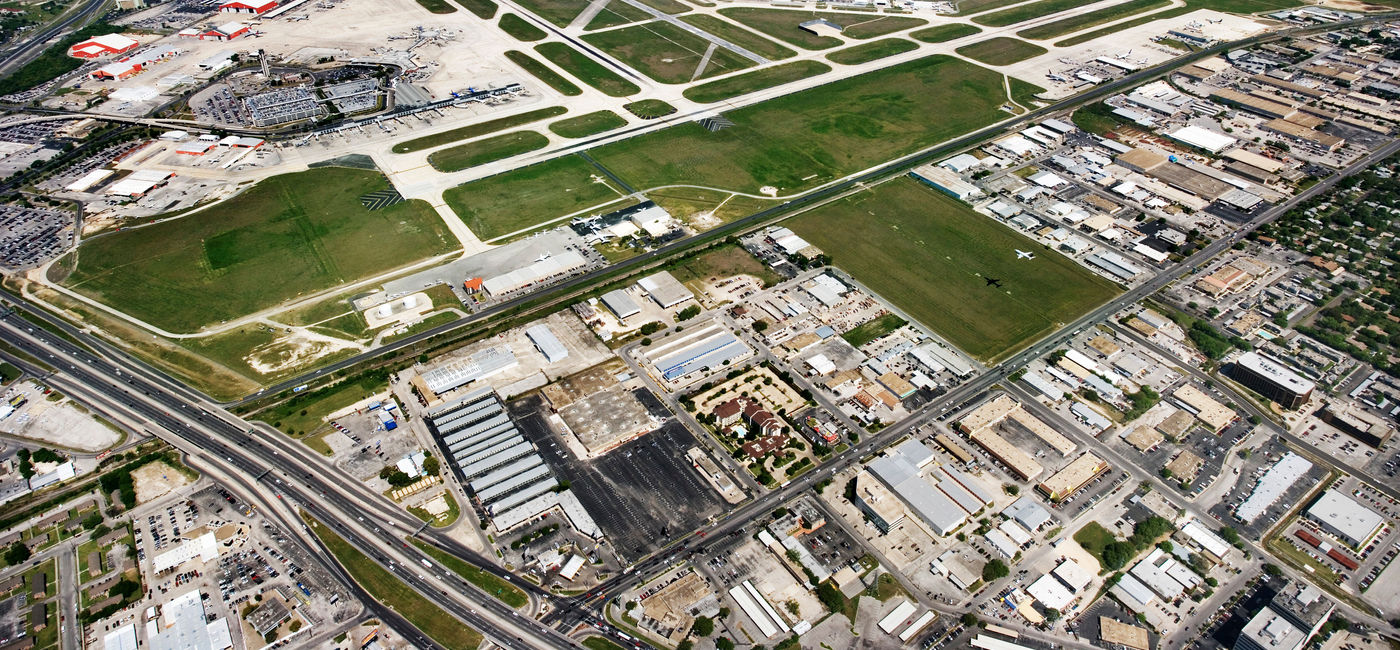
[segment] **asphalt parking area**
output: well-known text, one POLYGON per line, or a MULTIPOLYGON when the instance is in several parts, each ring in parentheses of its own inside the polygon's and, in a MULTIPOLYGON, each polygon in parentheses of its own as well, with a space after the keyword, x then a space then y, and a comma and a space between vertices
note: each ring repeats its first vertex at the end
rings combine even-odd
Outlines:
POLYGON ((695 528, 710 517, 722 513, 725 503, 690 465, 685 452, 699 443, 683 425, 672 421, 595 459, 582 462, 557 441, 557 435, 548 425, 538 398, 526 398, 510 404, 512 418, 525 436, 535 444, 545 461, 560 479, 569 481, 571 488, 607 537, 623 562, 633 561, 663 546, 666 542, 695 528))

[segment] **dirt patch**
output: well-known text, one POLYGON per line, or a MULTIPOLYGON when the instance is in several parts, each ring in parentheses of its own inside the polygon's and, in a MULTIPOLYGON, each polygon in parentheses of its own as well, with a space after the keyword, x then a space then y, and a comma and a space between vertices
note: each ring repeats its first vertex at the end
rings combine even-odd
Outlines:
POLYGON ((132 475, 138 503, 145 503, 163 496, 191 482, 189 477, 164 462, 152 462, 133 471, 132 475))
POLYGON ((344 349, 363 349, 363 347, 346 341, 301 330, 294 331, 276 340, 253 349, 244 359, 252 369, 264 375, 271 375, 308 364, 318 359, 335 353, 344 349))

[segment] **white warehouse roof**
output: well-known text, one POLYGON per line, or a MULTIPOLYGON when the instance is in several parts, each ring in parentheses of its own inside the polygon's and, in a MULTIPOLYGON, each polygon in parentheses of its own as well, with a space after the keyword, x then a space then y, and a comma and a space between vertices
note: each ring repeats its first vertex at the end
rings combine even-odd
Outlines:
POLYGON ((1368 541, 1383 524, 1383 518, 1377 513, 1362 505, 1335 489, 1329 489, 1318 498, 1307 511, 1308 516, 1324 525, 1328 529, 1340 534, 1349 544, 1360 545, 1368 541))
POLYGON ((1235 143, 1236 139, 1230 136, 1200 127, 1191 125, 1179 129, 1169 134, 1170 138, 1178 141, 1213 153, 1217 153, 1235 143))
POLYGON ((557 338, 547 325, 539 324, 526 329, 526 334, 535 346, 546 358, 549 363, 555 363, 569 357, 568 350, 557 338))

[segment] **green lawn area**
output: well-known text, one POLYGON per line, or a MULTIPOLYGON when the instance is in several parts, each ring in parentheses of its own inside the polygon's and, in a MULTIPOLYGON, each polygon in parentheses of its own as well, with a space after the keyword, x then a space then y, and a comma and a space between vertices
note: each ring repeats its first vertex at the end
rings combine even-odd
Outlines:
POLYGON ((392 152, 401 154, 424 150, 462 140, 473 138, 509 128, 519 126, 566 113, 568 109, 558 106, 554 106, 496 119, 406 141, 394 145, 392 152))
POLYGON ((778 203, 773 200, 762 200, 699 188, 683 187, 674 187, 648 192, 647 196, 665 209, 671 214, 700 230, 707 230, 719 225, 753 214, 778 203), (699 220, 701 213, 708 213, 708 218, 703 222, 699 220))
POLYGON ((426 635, 439 644, 449 648, 476 648, 482 641, 482 635, 451 615, 395 577, 340 537, 311 517, 303 515, 312 531, 360 586, 364 588, 373 598, 397 612, 426 635))
POLYGON ((1019 31, 1017 35, 1024 38, 1042 40, 1054 38, 1086 29, 1109 22, 1122 19, 1138 13, 1170 6, 1170 0, 1132 0, 1120 4, 1090 12, 1079 14, 1019 31))
POLYGON ((454 0, 460 5, 483 20, 488 20, 492 18, 497 10, 497 4, 491 0, 454 0))
POLYGON ((686 258, 667 268, 677 280, 698 291, 701 283, 707 282, 711 278, 720 278, 743 274, 758 278, 767 286, 771 286, 782 280, 777 274, 737 244, 724 244, 686 258))
POLYGON ((929 43, 940 43, 980 33, 981 29, 975 26, 958 23, 937 26, 911 32, 910 36, 914 39, 929 43))
POLYGON ((1078 544, 1099 561, 1100 566, 1104 566, 1103 555, 1104 548, 1117 540, 1113 534, 1097 522, 1090 522, 1074 534, 1073 538, 1078 544))
POLYGON ((530 42, 544 39, 547 35, 544 31, 515 14, 507 13, 502 15, 499 21, 499 27, 509 35, 521 41, 530 42))
POLYGON ((329 386, 299 393, 284 401, 253 414, 250 418, 262 421, 292 435, 297 436, 311 433, 323 425, 323 419, 326 415, 386 390, 388 386, 388 376, 381 373, 366 373, 349 378, 329 386))
POLYGON ((543 19, 560 27, 567 27, 571 21, 586 9, 590 4, 589 0, 521 0, 518 4, 543 19))
POLYGON ((1112 113, 1113 108, 1101 102, 1095 102, 1075 110, 1071 117, 1072 122, 1078 127, 1084 131, 1098 135, 1104 135, 1122 125, 1126 122, 1112 113))
POLYGON ((451 4, 448 0, 417 0, 417 2, 431 13, 436 14, 448 14, 456 12, 457 8, 451 4))
POLYGON ((646 119, 654 119, 675 113, 677 109, 667 102, 657 99, 645 99, 625 104, 622 107, 639 118, 646 119))
POLYGON ((429 155, 428 161, 437 170, 443 172, 455 172, 543 148, 550 142, 547 137, 535 131, 517 131, 489 137, 476 141, 439 150, 429 155))
POLYGON ((713 133, 695 123, 682 124, 591 150, 593 157, 638 190, 681 182, 755 194, 764 186, 775 186, 781 194, 793 193, 946 140, 1002 118, 997 108, 1006 102, 1002 74, 947 56, 934 55, 787 95, 725 113, 736 125, 713 133))
POLYGON ((907 321, 895 314, 887 314, 862 324, 842 335, 844 339, 854 347, 859 347, 866 344, 907 325, 907 321))
POLYGON ((242 193, 189 216, 88 240, 76 252, 76 268, 65 278, 57 278, 67 286, 160 327, 185 332, 268 308, 296 297, 351 282, 458 248, 458 244, 432 207, 422 200, 405 201, 373 212, 359 204, 360 195, 391 188, 385 177, 373 171, 327 167, 267 178, 242 193))
POLYGON ((817 61, 802 60, 763 68, 688 88, 682 93, 686 98, 696 102, 709 103, 725 100, 829 72, 832 67, 817 61))
POLYGON ((464 579, 512 607, 518 609, 527 605, 529 601, 527 594, 516 586, 467 562, 417 538, 410 538, 411 542, 426 554, 464 579))
POLYGON ((886 182, 874 188, 815 209, 787 222, 789 227, 832 257, 833 263, 966 352, 982 360, 994 360, 1073 319, 1116 294, 1117 288, 1061 255, 1047 249, 944 194, 908 177, 886 182), (1033 260, 1017 260, 1016 249, 1036 251, 1033 260), (984 278, 1002 279, 1004 287, 988 287, 984 278))
POLYGON ((1036 18, 1076 8, 1084 4, 1082 0, 1039 0, 1039 1, 1021 5, 1005 10, 978 16, 972 19, 975 23, 987 26, 1000 27, 1012 25, 1036 18))
POLYGON ((952 15, 959 16, 964 16, 988 11, 1025 1, 1023 0, 961 0, 956 3, 957 12, 952 15))
POLYGON ((550 124, 549 129, 560 136, 570 138, 582 138, 619 128, 626 125, 626 120, 612 111, 602 110, 575 117, 557 121, 550 124))
POLYGON ((764 57, 774 61, 792 57, 796 55, 795 51, 748 30, 714 16, 706 14, 698 14, 680 18, 685 22, 764 57))
POLYGON ((20 377, 22 373, 19 368, 7 362, 0 362, 0 383, 7 384, 20 377))
POLYGON ((669 84, 677 84, 736 71, 753 66, 754 62, 726 48, 715 48, 703 70, 696 72, 711 42, 669 23, 657 21, 583 36, 583 40, 657 81, 669 84))
POLYGON ((563 76, 523 52, 512 50, 505 52, 506 57, 530 74, 562 94, 568 96, 576 96, 582 93, 581 89, 563 76))
POLYGON ((626 650, 613 642, 605 638, 597 636, 590 636, 583 640, 582 645, 589 650, 626 650))
POLYGON ((635 84, 624 79, 594 60, 568 45, 560 42, 550 42, 537 45, 536 51, 548 60, 587 84, 610 96, 619 97, 637 94, 641 91, 635 84))
POLYGON ((585 30, 590 31, 623 25, 650 19, 652 15, 643 10, 619 0, 611 2, 602 10, 598 12, 592 20, 586 25, 585 30))
POLYGON ((890 38, 869 42, 829 53, 825 58, 837 63, 849 65, 859 64, 911 51, 919 48, 918 44, 908 40, 899 38, 890 38))
POLYGON ((443 199, 479 238, 489 240, 582 210, 616 201, 623 195, 606 182, 594 182, 599 171, 581 157, 570 155, 464 184, 446 191, 443 199))
POLYGON ((1023 106, 1030 107, 1032 102, 1036 101, 1035 96, 1045 91, 1045 89, 1015 77, 1008 77, 1007 79, 1011 94, 1012 99, 1023 106))
POLYGON ((987 40, 960 47, 954 50, 959 54, 989 65, 1003 66, 1047 53, 1046 49, 1037 45, 1009 37, 995 37, 987 40))
POLYGON ((800 23, 815 19, 824 19, 843 27, 842 35, 847 38, 862 39, 875 37, 927 24, 926 20, 918 18, 882 15, 875 13, 821 12, 748 7, 732 7, 718 10, 721 15, 775 38, 811 50, 825 49, 842 45, 841 39, 816 35, 799 27, 800 23))

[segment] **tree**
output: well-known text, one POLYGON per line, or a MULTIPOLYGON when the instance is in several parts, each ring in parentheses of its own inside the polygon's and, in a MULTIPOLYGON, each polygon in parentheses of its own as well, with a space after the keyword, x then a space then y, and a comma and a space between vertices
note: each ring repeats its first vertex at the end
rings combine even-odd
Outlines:
POLYGON ((989 583, 995 580, 1009 576, 1009 568, 1000 559, 993 559, 985 564, 982 569, 982 575, 983 581, 989 583))
POLYGON ((26 545, 21 542, 14 542, 5 553, 5 560, 8 565, 13 566, 21 563, 27 560, 31 555, 31 551, 26 545))
POLYGON ((1111 571, 1115 571, 1122 568, 1130 560, 1136 555, 1137 549, 1133 544, 1122 541, 1115 541, 1104 546, 1102 552, 1102 556, 1105 568, 1111 571))
POLYGON ((1058 609, 1052 608, 1047 608, 1044 613, 1045 620, 1052 623, 1060 619, 1061 613, 1058 609))
POLYGON ((82 519, 81 523, 84 529, 91 530, 95 529, 103 523, 103 517, 100 512, 95 511, 82 519))
POLYGON ((728 607, 721 607, 718 614, 719 618, 726 619, 730 615, 731 611, 728 607))
POLYGON ((693 643, 691 640, 687 639, 681 642, 676 646, 676 650, 693 650, 693 643))
POLYGON ((767 322, 762 320, 758 320, 753 323, 752 328, 756 333, 761 333, 765 331, 769 326, 767 322))
POLYGON ((725 637, 721 637, 716 640, 715 645, 717 650, 735 650, 735 643, 731 640, 725 637))
POLYGON ((1270 576, 1278 576, 1282 574, 1282 570, 1277 566, 1271 563, 1267 563, 1262 567, 1265 573, 1270 576))
POLYGON ((963 626, 970 628, 978 625, 980 622, 979 618, 974 614, 970 612, 962 614, 960 621, 963 626))
POLYGON ((422 469, 425 474, 429 476, 439 476, 441 468, 440 461, 435 457, 429 456, 424 459, 422 465, 422 469))
POLYGON ((695 619, 691 630, 694 635, 701 637, 706 637, 713 633, 714 629, 714 623, 712 619, 708 617, 702 616, 695 619))

